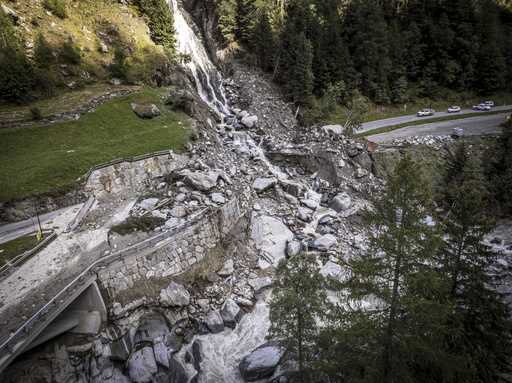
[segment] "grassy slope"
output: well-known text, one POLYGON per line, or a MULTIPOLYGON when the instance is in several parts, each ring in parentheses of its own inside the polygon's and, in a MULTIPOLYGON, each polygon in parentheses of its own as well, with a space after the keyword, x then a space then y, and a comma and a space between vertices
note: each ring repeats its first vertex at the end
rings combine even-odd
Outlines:
POLYGON ((9 260, 20 254, 33 248, 37 245, 37 241, 35 235, 27 235, 8 242, 0 244, 0 267, 4 264, 9 260))
POLYGON ((0 202, 65 188, 72 186, 76 179, 94 165, 117 158, 138 155, 154 151, 172 148, 179 151, 187 141, 189 120, 184 114, 172 112, 162 104, 161 98, 165 90, 146 89, 136 94, 110 101, 99 107, 95 112, 84 115, 80 120, 53 125, 48 127, 12 129, 0 130, 0 140, 2 147, 0 154, 1 169, 0 174, 0 202), (162 112, 161 116, 152 120, 141 120, 132 111, 130 105, 132 101, 141 102, 151 102, 157 104, 162 112))

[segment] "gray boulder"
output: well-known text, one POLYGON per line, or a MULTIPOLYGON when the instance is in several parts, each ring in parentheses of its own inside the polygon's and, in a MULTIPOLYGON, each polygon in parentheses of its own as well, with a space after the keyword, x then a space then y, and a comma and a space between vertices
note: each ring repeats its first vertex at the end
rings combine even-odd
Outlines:
POLYGON ((322 132, 323 132, 326 134, 336 136, 341 136, 344 132, 344 127, 340 125, 326 125, 321 128, 322 132))
POLYGON ((321 251, 327 251, 331 249, 332 247, 336 246, 338 242, 337 241, 336 237, 331 234, 327 234, 320 237, 313 241, 312 246, 315 249, 321 251))
POLYGON ((132 103, 131 106, 134 113, 139 117, 145 119, 151 119, 160 116, 160 111, 156 105, 154 104, 140 104, 132 103))
POLYGON ((242 312, 240 308, 236 302, 232 299, 227 299, 221 309, 220 313, 226 327, 235 328, 236 324, 239 320, 241 316, 242 312))
POLYGON ((265 256, 260 258, 258 265, 260 268, 265 269, 271 266, 276 266, 281 259, 285 257, 286 243, 294 238, 293 234, 286 225, 276 218, 268 216, 260 216, 253 218, 251 224, 251 238, 254 240, 256 248, 265 256))
POLYGON ((217 204, 225 204, 226 202, 226 198, 225 198, 223 193, 213 193, 210 195, 211 201, 217 204))
POLYGON ((242 376, 246 381, 250 382, 268 378, 271 377, 278 365, 284 353, 277 343, 273 342, 269 342, 259 347, 243 358, 239 365, 239 369, 242 376))
POLYGON ((174 110, 180 110, 190 116, 194 115, 196 111, 196 102, 193 94, 186 90, 182 89, 172 89, 165 103, 170 106, 174 110))
POLYGON ((335 196, 330 204, 330 207, 338 213, 349 209, 352 205, 352 200, 350 196, 346 193, 341 193, 335 196))
POLYGON ((211 311, 208 315, 205 320, 205 323, 208 329, 213 333, 219 333, 223 331, 224 329, 224 322, 222 317, 219 311, 215 310, 216 311, 211 311))
POLYGON ((233 274, 234 270, 234 264, 233 259, 229 258, 231 259, 226 260, 224 264, 222 269, 217 272, 218 275, 222 277, 227 277, 233 274))
POLYGON ((332 279, 337 280, 341 280, 343 277, 343 271, 340 265, 337 264, 331 261, 329 261, 320 269, 320 273, 323 277, 332 279))
POLYGON ((263 192, 267 190, 276 185, 277 181, 277 179, 272 177, 273 178, 258 178, 254 181, 253 185, 253 189, 258 193, 263 192))
POLYGON ((254 288, 255 293, 257 293, 268 287, 272 286, 272 279, 269 277, 262 277, 258 278, 252 279, 248 281, 249 285, 254 288))
POLYGON ((160 303, 165 306, 169 307, 182 306, 187 306, 190 302, 190 296, 189 292, 185 288, 185 287, 181 285, 174 282, 171 282, 167 288, 161 290, 160 295, 160 303))
POLYGON ((251 129, 257 126, 258 121, 258 117, 253 115, 254 116, 246 116, 241 119, 241 124, 245 126, 246 128, 251 129))
POLYGON ((132 354, 127 362, 127 366, 130 378, 133 382, 138 383, 147 383, 152 382, 154 376, 158 371, 158 369, 152 347, 146 346, 141 349, 136 351, 132 354))
POLYGON ((189 185, 195 189, 205 192, 209 191, 216 186, 219 178, 219 173, 215 171, 207 171, 203 172, 199 171, 194 172, 189 170, 185 170, 179 173, 184 177, 184 181, 189 185))
POLYGON ((302 247, 301 242, 294 240, 287 242, 286 250, 286 254, 288 257, 292 257, 298 255, 302 249, 302 247))

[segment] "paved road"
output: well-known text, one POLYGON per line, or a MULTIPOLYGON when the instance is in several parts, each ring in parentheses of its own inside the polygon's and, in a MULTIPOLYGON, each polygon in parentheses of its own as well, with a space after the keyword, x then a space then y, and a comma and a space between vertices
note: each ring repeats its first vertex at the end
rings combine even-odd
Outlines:
MULTIPOLYGON (((33 217, 26 220, 5 225, 0 226, 0 244, 4 243, 22 236, 33 232, 37 230, 37 217, 33 217)), ((72 210, 77 211, 82 204, 70 206, 38 216, 44 229, 50 225, 57 224, 54 220, 64 213, 72 210)), ((58 227, 59 226, 63 226, 63 224, 67 224, 67 219, 65 223, 58 222, 58 227)))
POLYGON ((464 119, 440 122, 429 123, 421 125, 416 125, 395 130, 385 133, 368 136, 367 139, 377 143, 383 143, 410 136, 443 135, 448 135, 452 133, 453 128, 463 128, 466 135, 478 135, 499 134, 503 133, 500 125, 508 115, 508 113, 494 115, 472 117, 464 119))
MULTIPOLYGON (((487 112, 477 112, 470 109, 465 109, 458 113, 436 112, 434 116, 430 117, 418 117, 415 115, 410 115, 391 118, 373 121, 362 124, 362 129, 357 131, 358 134, 361 133, 376 129, 390 126, 399 125, 411 122, 422 120, 427 121, 430 119, 451 116, 458 116, 466 114, 475 113, 481 113, 484 117, 487 112)), ((503 106, 498 106, 492 109, 493 112, 498 111, 506 111, 512 109, 512 105, 507 105, 503 106)))

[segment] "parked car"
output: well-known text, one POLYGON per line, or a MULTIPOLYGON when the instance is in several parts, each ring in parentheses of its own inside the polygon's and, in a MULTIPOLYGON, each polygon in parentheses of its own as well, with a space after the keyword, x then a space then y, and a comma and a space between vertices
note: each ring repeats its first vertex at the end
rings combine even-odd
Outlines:
POLYGON ((455 139, 460 138, 464 136, 464 130, 461 128, 454 128, 452 131, 451 137, 455 139))
POLYGON ((491 100, 489 100, 482 103, 492 108, 493 107, 495 106, 495 102, 491 100))
POLYGON ((447 113, 456 113, 461 112, 461 108, 462 107, 458 106, 452 105, 454 106, 450 106, 447 111, 449 112, 447 113))
POLYGON ((433 116, 435 112, 434 110, 429 108, 425 108, 417 112, 417 116, 420 117, 433 116))
POLYGON ((476 105, 473 106, 473 110, 480 111, 490 111, 491 109, 491 107, 490 106, 483 103, 476 105))

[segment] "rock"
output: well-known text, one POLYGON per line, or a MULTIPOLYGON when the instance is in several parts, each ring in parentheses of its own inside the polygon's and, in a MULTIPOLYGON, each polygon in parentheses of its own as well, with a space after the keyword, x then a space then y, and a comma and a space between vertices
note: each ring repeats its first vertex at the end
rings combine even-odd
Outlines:
POLYGON ((116 86, 118 86, 122 84, 122 80, 121 80, 117 78, 113 78, 110 80, 110 84, 116 86))
POLYGON ((286 251, 286 255, 289 257, 293 257, 297 255, 301 252, 302 248, 301 242, 294 240, 287 242, 286 251))
POLYGON ((224 322, 222 317, 219 311, 215 310, 216 311, 211 311, 208 315, 205 320, 205 323, 209 330, 213 333, 219 333, 223 331, 224 329, 224 322))
POLYGON ((369 172, 365 169, 361 168, 357 168, 355 173, 355 177, 358 179, 363 178, 367 176, 368 176, 369 172))
POLYGON ((182 206, 176 206, 172 208, 170 212, 170 215, 175 218, 182 218, 186 216, 187 214, 187 213, 186 209, 182 206))
POLYGON ((185 287, 181 285, 174 282, 171 282, 167 288, 161 290, 160 295, 160 302, 165 306, 171 307, 178 306, 187 306, 190 302, 190 296, 189 292, 185 288, 185 287))
POLYGON ((189 170, 181 171, 180 175, 184 177, 184 181, 189 185, 194 188, 201 191, 206 192, 210 190, 216 186, 219 178, 219 173, 214 171, 209 171, 203 172, 199 171, 193 172, 189 170))
POLYGON ((245 380, 250 382, 271 377, 280 361, 283 355, 282 349, 274 342, 269 342, 259 347, 243 358, 239 365, 239 369, 242 376, 245 380))
POLYGON ((331 208, 337 212, 341 212, 349 209, 352 205, 352 200, 350 196, 346 193, 340 193, 334 197, 330 204, 330 208, 331 208))
POLYGON ((323 277, 332 279, 340 281, 343 277, 343 271, 340 265, 337 264, 331 261, 329 261, 320 269, 320 273, 323 277))
POLYGON ((155 375, 158 371, 158 369, 152 348, 148 346, 146 346, 132 354, 127 362, 127 366, 130 378, 133 382, 138 383, 147 383, 152 382, 154 373, 155 375))
POLYGON ((190 92, 186 90, 182 89, 172 89, 165 103, 175 110, 180 110, 187 114, 187 115, 192 116, 196 113, 196 101, 194 95, 190 92))
POLYGON ((328 125, 321 127, 322 132, 323 132, 326 134, 335 136, 339 136, 343 135, 344 131, 345 130, 343 126, 339 125, 328 125))
POLYGON ((234 270, 234 264, 233 259, 229 259, 225 261, 225 262, 222 269, 218 271, 218 275, 222 277, 227 277, 233 274, 234 270))
POLYGON ((268 216, 260 216, 252 219, 251 228, 251 237, 254 241, 257 249, 264 254, 264 258, 259 260, 258 263, 259 267, 264 269, 273 266, 277 266, 278 262, 285 256, 286 243, 294 238, 293 233, 279 219, 268 216))
POLYGON ((148 313, 143 316, 140 320, 140 324, 137 328, 134 338, 134 345, 139 345, 144 343, 153 342, 160 340, 165 339, 170 333, 166 320, 161 314, 155 313, 148 313))
POLYGON ((161 114, 159 109, 158 108, 155 104, 140 104, 132 103, 131 105, 132 109, 137 116, 144 119, 151 119, 156 117, 160 115, 161 114))
POLYGON ((234 329, 241 316, 242 312, 240 308, 236 302, 232 299, 227 299, 221 309, 220 313, 226 327, 229 327, 234 329))
POLYGON ((313 241, 312 246, 315 249, 321 251, 327 251, 331 249, 332 247, 336 246, 338 242, 337 241, 336 237, 330 234, 326 234, 317 239, 313 241))
POLYGON ((246 116, 241 119, 241 124, 245 126, 246 128, 251 129, 257 126, 258 121, 258 117, 256 116, 246 116))
POLYGON ((173 358, 171 358, 170 361, 169 367, 169 371, 167 375, 167 380, 164 382, 169 383, 187 383, 188 381, 188 377, 185 368, 177 361, 173 358))
POLYGON ((226 198, 225 198, 223 193, 212 193, 210 196, 211 201, 217 204, 225 204, 226 202, 226 198))
POLYGON ((298 197, 303 194, 304 188, 302 185, 296 182, 291 181, 287 180, 280 180, 280 184, 285 192, 289 194, 294 197, 298 197))
POLYGON ((103 53, 108 53, 109 51, 109 49, 105 42, 101 41, 100 40, 99 46, 100 44, 100 51, 103 53))
POLYGON ((299 207, 297 211, 297 217, 304 222, 311 222, 313 213, 309 208, 301 207, 299 207))
POLYGON ((272 279, 269 277, 262 277, 260 278, 252 279, 248 281, 249 285, 254 288, 255 293, 259 293, 260 292, 264 289, 271 286, 272 284, 272 279))
POLYGON ((278 179, 274 178, 258 178, 254 181, 253 185, 253 189, 258 193, 264 192, 265 191, 276 185, 278 179))
POLYGON ((140 201, 138 205, 143 209, 148 211, 152 211, 155 207, 157 204, 159 200, 158 198, 148 198, 141 201, 140 201))

